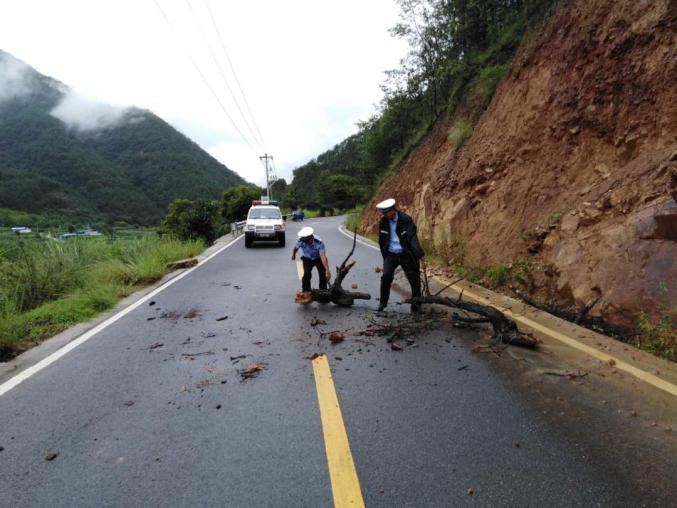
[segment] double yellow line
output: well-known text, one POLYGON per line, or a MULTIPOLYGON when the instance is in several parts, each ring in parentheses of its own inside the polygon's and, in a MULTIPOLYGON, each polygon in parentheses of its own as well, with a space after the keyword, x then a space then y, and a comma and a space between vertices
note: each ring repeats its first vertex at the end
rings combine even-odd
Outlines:
POLYGON ((335 508, 354 507, 365 507, 357 474, 351 453, 348 438, 335 389, 329 365, 325 354, 312 360, 319 405, 328 465, 334 503, 335 508))

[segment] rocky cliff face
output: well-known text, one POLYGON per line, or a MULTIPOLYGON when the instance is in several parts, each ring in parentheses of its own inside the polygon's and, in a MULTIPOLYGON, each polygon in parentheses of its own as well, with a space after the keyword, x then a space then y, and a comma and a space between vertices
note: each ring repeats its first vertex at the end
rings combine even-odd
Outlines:
MULTIPOLYGON (((473 116, 472 99, 441 119, 402 165, 399 171, 375 197, 374 202, 393 196, 417 221, 421 236, 434 243, 436 251, 463 258, 465 264, 482 266, 528 259, 535 278, 535 290, 541 298, 567 306, 584 306, 599 297, 592 313, 621 324, 632 324, 639 310, 677 315, 677 4, 668 0, 580 0, 563 3, 539 33, 528 34, 515 58, 510 72, 498 88, 488 109, 480 116, 471 138, 458 149, 449 138, 449 131, 460 116, 473 116)), ((362 218, 362 226, 374 231, 377 219, 372 202, 362 218)))

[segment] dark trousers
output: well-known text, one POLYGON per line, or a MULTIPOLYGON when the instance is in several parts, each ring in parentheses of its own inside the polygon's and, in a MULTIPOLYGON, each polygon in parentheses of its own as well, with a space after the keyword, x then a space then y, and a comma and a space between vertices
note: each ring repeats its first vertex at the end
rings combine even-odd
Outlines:
MULTIPOLYGON (((388 253, 384 259, 383 273, 381 278, 380 299, 380 305, 385 307, 388 303, 391 286, 396 268, 401 265, 411 287, 412 297, 421 297, 420 266, 419 261, 412 255, 406 252, 401 254, 396 254, 388 253)), ((412 309, 417 309, 418 305, 412 305, 412 309)))
POLYGON ((313 260, 303 257, 302 258, 304 273, 302 279, 302 291, 310 291, 311 287, 312 268, 316 266, 319 273, 319 289, 327 289, 327 283, 325 269, 320 258, 313 260))

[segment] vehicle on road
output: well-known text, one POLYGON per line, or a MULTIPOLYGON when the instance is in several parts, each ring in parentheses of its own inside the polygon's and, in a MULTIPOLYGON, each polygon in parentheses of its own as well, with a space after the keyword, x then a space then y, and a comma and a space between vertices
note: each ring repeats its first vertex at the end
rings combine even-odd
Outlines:
POLYGON ((292 214, 292 221, 303 221, 305 215, 303 211, 299 208, 299 209, 293 211, 292 214))
POLYGON ((245 228, 245 248, 251 247, 254 241, 277 241, 280 247, 284 247, 286 239, 284 218, 276 202, 272 201, 268 202, 257 200, 253 201, 247 217, 245 228))

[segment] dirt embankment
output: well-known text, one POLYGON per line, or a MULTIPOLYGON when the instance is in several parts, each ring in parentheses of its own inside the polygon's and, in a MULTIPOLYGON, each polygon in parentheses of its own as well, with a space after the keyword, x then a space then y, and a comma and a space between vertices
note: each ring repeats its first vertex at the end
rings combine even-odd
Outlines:
MULTIPOLYGON (((449 138, 449 130, 460 117, 471 118, 473 99, 469 96, 456 111, 443 117, 402 165, 397 175, 378 193, 373 202, 394 196, 417 221, 422 236, 434 243, 435 249, 468 265, 483 266, 529 260, 538 296, 562 305, 581 307, 599 298, 591 313, 620 324, 633 324, 639 310, 677 317, 677 75, 676 6, 669 0, 608 0, 593 2, 579 0, 563 3, 541 32, 526 36, 509 73, 496 92, 489 108, 481 116, 470 139, 458 150, 449 138)), ((377 219, 372 202, 362 218, 362 227, 374 232, 377 219)))

